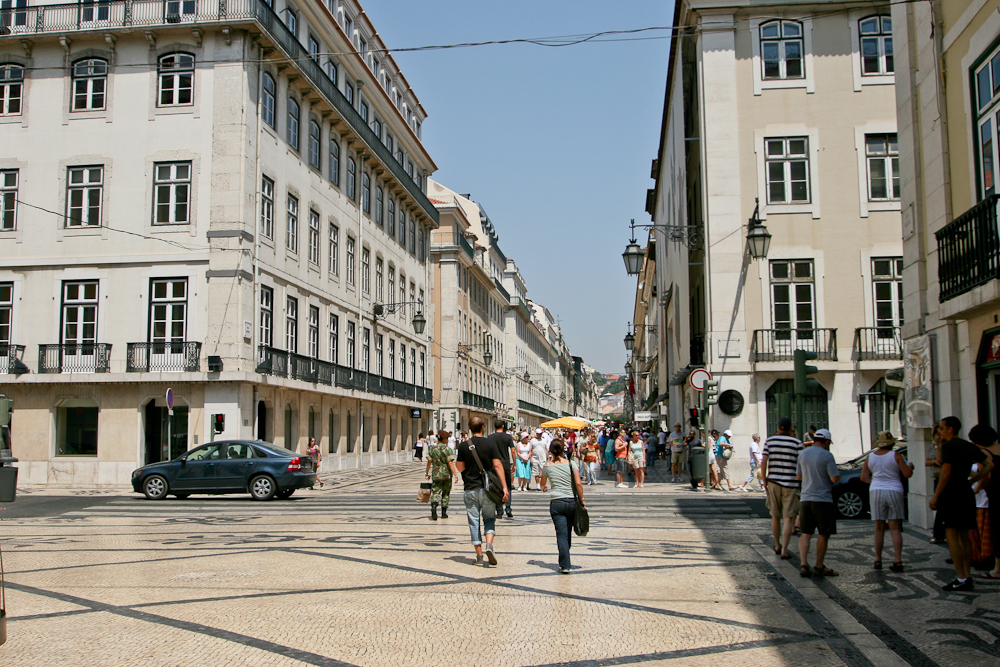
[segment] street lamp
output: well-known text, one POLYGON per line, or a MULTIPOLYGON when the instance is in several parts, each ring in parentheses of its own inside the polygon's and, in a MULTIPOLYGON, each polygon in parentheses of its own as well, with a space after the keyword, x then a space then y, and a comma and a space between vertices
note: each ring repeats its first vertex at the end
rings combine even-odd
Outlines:
POLYGON ((635 341, 635 337, 631 330, 631 324, 627 328, 627 333, 624 339, 624 343, 626 350, 630 352, 634 349, 635 341))
POLYGON ((423 334, 426 324, 426 320, 422 312, 423 303, 419 301, 410 301, 406 302, 402 302, 383 304, 373 304, 372 313, 375 320, 384 319, 390 314, 402 309, 409 305, 413 305, 419 308, 413 317, 411 321, 415 333, 419 335, 423 334))
POLYGON ((493 355, 488 349, 483 355, 483 360, 486 366, 491 366, 493 359, 493 355))
POLYGON ((759 199, 755 199, 755 208, 752 217, 748 220, 747 243, 747 248, 752 258, 758 260, 766 258, 769 248, 772 236, 767 230, 765 225, 761 221, 759 215, 759 199))
POLYGON ((639 275, 644 258, 644 255, 634 236, 634 219, 633 221, 633 230, 632 237, 630 241, 622 255, 626 268, 627 274, 631 276, 639 275))
POLYGON ((638 226, 632 218, 631 223, 631 239, 622 256, 625 263, 628 275, 636 276, 640 273, 645 255, 635 239, 635 227, 646 229, 658 230, 670 241, 684 244, 691 252, 701 247, 703 234, 701 226, 694 225, 643 224, 638 226))

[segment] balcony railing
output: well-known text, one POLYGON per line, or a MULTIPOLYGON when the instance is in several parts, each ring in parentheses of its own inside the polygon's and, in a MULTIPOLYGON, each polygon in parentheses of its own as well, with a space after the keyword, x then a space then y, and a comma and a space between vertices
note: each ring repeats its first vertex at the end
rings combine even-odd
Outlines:
POLYGON ((1000 195, 991 195, 935 233, 938 245, 939 302, 943 302, 1000 277, 1000 236, 997 229, 997 207, 1000 195))
POLYGON ((551 417, 556 419, 557 415, 554 411, 552 411, 522 400, 518 400, 518 404, 520 409, 531 411, 551 417))
POLYGON ((0 10, 0 38, 7 36, 23 39, 34 34, 86 31, 104 32, 110 29, 176 25, 229 24, 241 20, 255 20, 271 40, 277 44, 294 65, 304 73, 309 82, 340 114, 431 220, 438 222, 439 214, 415 181, 408 174, 351 104, 280 18, 264 0, 115 0, 106 2, 42 5, 0 10))
POLYGON ((893 326, 889 327, 867 327, 855 329, 855 335, 853 347, 853 355, 856 360, 901 360, 903 355, 900 328, 893 326))
POLYGON ((459 240, 459 244, 468 255, 470 258, 474 258, 475 253, 473 247, 468 241, 462 233, 458 235, 459 240))
POLYGON ((25 348, 25 346, 21 345, 2 343, 0 346, 0 373, 11 374, 15 372, 15 360, 22 361, 25 348))
POLYGON ((817 353, 817 360, 828 361, 837 361, 836 329, 824 328, 822 329, 773 329, 755 330, 751 353, 751 363, 791 361, 794 359, 794 352, 799 349, 817 353))
POLYGON ((107 343, 84 343, 80 344, 39 344, 38 367, 38 373, 109 373, 110 352, 112 345, 107 343))
POLYGON ((462 403, 465 405, 482 409, 488 412, 493 412, 495 409, 495 402, 493 399, 475 394, 467 391, 462 391, 462 403))
POLYGON ((127 343, 126 372, 196 372, 200 370, 200 358, 201 342, 182 341, 184 342, 163 342, 127 343))

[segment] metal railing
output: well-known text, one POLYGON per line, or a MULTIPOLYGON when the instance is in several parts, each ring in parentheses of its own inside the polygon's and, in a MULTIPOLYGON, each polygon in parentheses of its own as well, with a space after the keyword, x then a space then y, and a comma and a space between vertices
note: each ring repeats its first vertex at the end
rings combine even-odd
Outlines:
POLYGON ((1000 277, 1000 238, 997 227, 997 207, 1000 195, 991 195, 935 233, 938 246, 938 257, 939 301, 943 302, 1000 277))
POLYGON ((752 363, 790 361, 794 360, 794 352, 799 349, 817 353, 817 360, 826 361, 837 361, 836 329, 830 328, 820 329, 773 329, 755 330, 750 358, 752 363))
POLYGON ((110 354, 112 345, 107 343, 83 343, 81 344, 40 344, 38 356, 38 373, 109 373, 110 354))
POLYGON ((548 416, 554 418, 558 415, 553 411, 541 407, 519 399, 518 402, 519 408, 548 416))
POLYGON ((855 334, 853 346, 853 355, 855 360, 899 360, 903 359, 900 327, 890 326, 888 327, 864 327, 855 329, 855 334))
POLYGON ((494 277, 493 280, 496 287, 500 294, 504 296, 509 304, 510 299, 510 295, 506 289, 505 289, 500 281, 494 277))
POLYGON ((0 343, 0 373, 14 373, 15 369, 15 360, 23 360, 25 346, 5 343, 0 343))
POLYGON ((469 257, 474 259, 474 249, 465 237, 463 233, 458 235, 459 240, 459 244, 468 255, 469 257))
POLYGON ((264 0, 115 0, 107 2, 41 5, 0 10, 0 38, 7 36, 22 39, 33 34, 85 31, 104 32, 114 28, 125 28, 220 23, 231 24, 242 19, 256 21, 289 58, 292 65, 302 71, 311 84, 348 123, 430 219, 437 223, 440 215, 416 182, 409 175, 356 110, 280 18, 264 0))
POLYGON ((177 342, 151 342, 127 343, 126 372, 196 372, 200 370, 200 357, 201 343, 189 341, 177 342))
POLYGON ((495 408, 495 402, 493 399, 475 394, 467 391, 462 391, 462 403, 468 406, 480 408, 490 412, 493 412, 495 408))

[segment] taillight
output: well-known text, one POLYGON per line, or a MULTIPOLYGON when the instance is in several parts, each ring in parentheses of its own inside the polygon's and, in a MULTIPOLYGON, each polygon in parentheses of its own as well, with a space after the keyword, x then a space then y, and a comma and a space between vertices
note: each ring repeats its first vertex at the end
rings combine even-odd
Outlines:
POLYGON ((288 471, 297 470, 301 470, 302 466, 300 457, 294 457, 290 462, 287 468, 288 471))

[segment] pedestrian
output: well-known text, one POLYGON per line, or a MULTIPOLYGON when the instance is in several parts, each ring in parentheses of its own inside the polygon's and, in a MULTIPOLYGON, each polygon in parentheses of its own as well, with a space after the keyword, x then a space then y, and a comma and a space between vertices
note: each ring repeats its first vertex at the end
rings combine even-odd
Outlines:
POLYGON ((761 438, 758 433, 753 433, 749 449, 750 461, 750 471, 745 481, 739 488, 740 491, 749 492, 747 485, 754 481, 758 482, 761 491, 764 491, 764 484, 762 480, 757 478, 756 471, 760 464, 761 451, 759 443, 761 438))
POLYGON ((600 469, 603 470, 605 469, 605 460, 603 455, 603 451, 607 444, 607 438, 606 429, 601 429, 600 433, 597 439, 597 443, 600 461, 600 469))
POLYGON ((606 440, 605 453, 605 457, 607 464, 607 469, 609 477, 615 474, 614 468, 615 466, 615 443, 619 435, 619 431, 613 425, 608 430, 608 436, 606 440))
POLYGON ((870 484, 869 489, 871 517, 875 524, 874 544, 875 550, 875 560, 872 567, 876 570, 882 570, 882 554, 886 527, 890 530, 893 547, 894 559, 889 569, 894 572, 902 572, 904 568, 902 557, 903 540, 902 525, 906 512, 906 498, 902 479, 912 477, 914 466, 905 459, 900 452, 892 450, 896 440, 888 430, 878 433, 873 444, 873 450, 865 460, 861 475, 862 482, 870 484))
POLYGON ((718 438, 716 442, 716 461, 719 472, 719 487, 721 491, 722 482, 725 481, 727 486, 728 491, 734 491, 728 465, 733 452, 732 440, 733 432, 727 429, 718 438))
POLYGON ((619 433, 614 443, 614 472, 616 476, 616 488, 628 488, 628 485, 623 482, 623 475, 627 472, 628 468, 627 458, 630 450, 629 443, 625 432, 623 428, 619 433))
POLYGON ((438 441, 429 446, 425 474, 425 478, 431 481, 431 520, 438 520, 437 509, 441 505, 441 519, 447 519, 451 492, 453 484, 458 482, 458 473, 455 463, 455 454, 444 441, 438 441))
POLYGON ((971 443, 960 438, 961 422, 956 416, 950 416, 942 419, 939 423, 942 446, 942 469, 934 495, 929 503, 929 508, 943 514, 942 521, 957 578, 942 587, 944 591, 973 591, 973 582, 971 576, 971 545, 969 541, 969 530, 976 526, 976 500, 970 484, 986 477, 993 469, 992 459, 971 443), (972 476, 971 471, 972 463, 982 463, 981 469, 972 476))
POLYGON ((644 449, 644 443, 638 431, 633 431, 630 438, 629 447, 630 451, 629 462, 634 473, 635 477, 635 484, 633 488, 640 488, 644 487, 646 456, 644 449))
MULTIPOLYGON (((488 437, 497 448, 505 475, 505 484, 513 490, 513 468, 516 457, 514 440, 506 431, 506 422, 499 418, 494 421, 495 432, 488 437)), ((497 507, 497 518, 501 519, 505 511, 507 518, 513 518, 511 506, 511 498, 509 494, 504 507, 497 507)))
MULTIPOLYGON (((933 450, 929 452, 925 464, 929 468, 933 469, 933 488, 936 488, 939 481, 941 465, 941 454, 942 446, 939 424, 937 423, 933 425, 932 436, 933 450)), ((931 544, 946 544, 945 529, 942 521, 943 517, 939 512, 935 512, 935 517, 932 530, 931 544)))
MULTIPOLYGON (((1000 446, 997 442, 997 432, 990 427, 982 427, 989 430, 981 435, 977 432, 975 442, 987 453, 992 461, 994 468, 985 489, 988 501, 988 515, 990 523, 990 531, 993 536, 1000 536, 1000 475, 996 474, 1000 461, 1000 446), (989 445, 979 444, 981 442, 989 442, 989 445)), ((994 544, 994 553, 995 557, 993 570, 981 575, 986 579, 1000 579, 1000 555, 996 554, 998 545, 994 544)))
POLYGON ((797 466, 798 458, 803 449, 802 443, 792 435, 792 423, 790 417, 779 418, 777 433, 766 440, 762 454, 762 463, 767 499, 767 506, 770 511, 772 520, 772 533, 775 553, 783 559, 789 559, 788 546, 796 517, 799 513, 799 493, 800 483, 797 476, 797 466))
POLYGON ((713 429, 708 439, 708 471, 710 479, 711 489, 722 490, 719 482, 716 453, 717 441, 719 434, 717 430, 713 429))
POLYGON ((422 460, 425 441, 424 440, 424 433, 419 433, 418 438, 414 444, 414 460, 422 460))
POLYGON ((645 444, 646 465, 650 467, 655 467, 656 455, 659 442, 656 434, 650 433, 647 436, 645 444))
POLYGON ((325 485, 319 476, 319 468, 322 458, 320 449, 316 442, 315 437, 310 437, 307 452, 312 461, 313 469, 316 474, 316 478, 321 488, 325 485))
POLYGON ((532 449, 529 440, 529 434, 525 431, 520 434, 520 440, 516 447, 516 457, 517 455, 515 475, 518 480, 518 491, 526 491, 530 490, 531 471, 531 453, 532 449))
POLYGON ((585 507, 582 486, 576 462, 565 458, 565 443, 560 439, 554 439, 550 444, 549 450, 551 459, 542 470, 543 492, 550 486, 550 513, 556 532, 559 559, 559 570, 561 574, 568 574, 571 568, 570 553, 572 537, 572 528, 575 520, 576 502, 575 494, 579 499, 580 505, 585 507))
POLYGON ((705 485, 705 478, 696 478, 694 475, 694 456, 704 456, 704 444, 697 431, 691 430, 685 438, 685 442, 684 447, 687 451, 688 466, 690 473, 690 483, 693 491, 705 485), (696 448, 701 448, 700 452, 695 451, 696 448))
POLYGON ((667 438, 669 445, 671 461, 671 482, 681 482, 685 456, 685 450, 688 445, 689 441, 681 432, 681 423, 675 423, 673 432, 667 438))
POLYGON ((803 447, 809 447, 813 445, 815 441, 815 436, 817 432, 817 427, 814 425, 810 425, 806 434, 803 440, 803 447))
POLYGON ((586 474, 587 485, 597 485, 597 468, 600 448, 597 443, 593 435, 590 435, 583 444, 583 463, 586 474))
MULTIPOLYGON (((991 513, 996 503, 1000 503, 1000 498, 992 497, 998 495, 994 491, 992 496, 990 490, 996 476, 992 473, 973 486, 977 501, 976 520, 976 529, 970 531, 970 541, 972 548, 972 567, 976 569, 989 569, 991 564, 997 569, 995 559, 996 551, 993 536, 1000 534, 993 530, 991 513)), ((970 429, 969 438, 993 463, 995 472, 998 457, 993 450, 1000 451, 1000 446, 996 443, 997 433, 991 426, 980 424, 970 429)), ((973 466, 973 472, 978 472, 978 464, 973 466)))
POLYGON ((830 537, 836 533, 836 512, 833 502, 832 487, 842 477, 834 456, 829 451, 832 436, 828 429, 819 429, 813 436, 814 445, 802 451, 797 460, 796 473, 801 484, 800 503, 801 531, 799 543, 801 564, 800 575, 807 578, 813 575, 828 577, 838 576, 838 572, 824 565, 824 561, 830 537), (814 531, 818 531, 815 566, 810 568, 808 561, 811 538, 814 531))
POLYGON ((476 553, 475 564, 485 566, 484 553, 489 565, 497 565, 493 543, 495 535, 496 506, 485 490, 486 470, 493 470, 502 482, 503 502, 507 500, 509 492, 505 479, 499 452, 493 442, 483 437, 485 422, 481 417, 473 417, 469 422, 472 438, 459 444, 456 465, 457 470, 462 473, 464 488, 464 500, 472 542, 476 553), (481 523, 484 530, 486 543, 484 548, 480 529, 481 523))
POLYGON ((668 435, 664 427, 659 428, 656 435, 657 441, 656 457, 662 460, 665 458, 667 435, 668 435))
POLYGON ((548 460, 548 449, 546 441, 542 438, 543 432, 539 427, 535 432, 535 437, 530 440, 530 444, 532 449, 532 473, 536 486, 534 490, 541 491, 541 471, 548 460))

